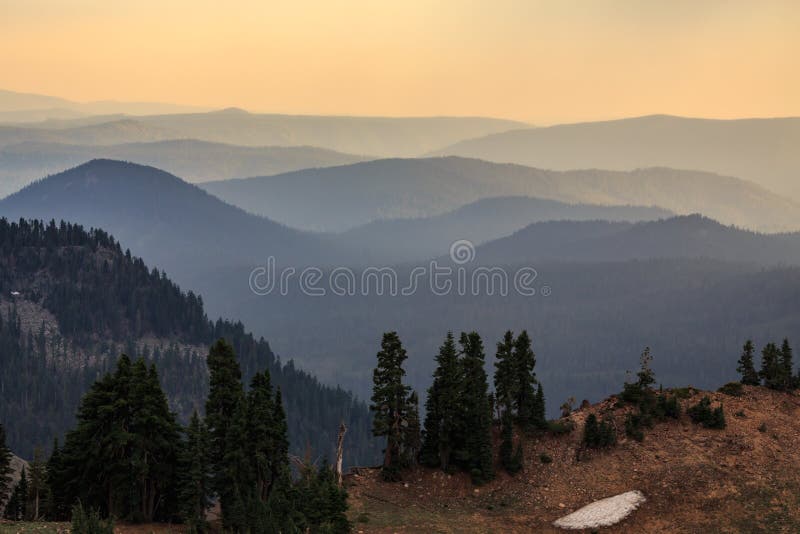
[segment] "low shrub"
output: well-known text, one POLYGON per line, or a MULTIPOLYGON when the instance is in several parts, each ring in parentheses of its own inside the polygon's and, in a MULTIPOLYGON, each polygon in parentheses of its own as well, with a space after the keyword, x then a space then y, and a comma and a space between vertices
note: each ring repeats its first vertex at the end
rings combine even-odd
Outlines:
POLYGON ((741 382, 729 382, 718 389, 718 392, 725 394, 730 396, 739 397, 743 394, 743 388, 741 382))
POLYGON ((708 396, 704 396, 698 403, 687 410, 687 413, 694 422, 707 428, 720 429, 726 428, 726 424, 722 405, 712 409, 711 406, 711 401, 708 396))

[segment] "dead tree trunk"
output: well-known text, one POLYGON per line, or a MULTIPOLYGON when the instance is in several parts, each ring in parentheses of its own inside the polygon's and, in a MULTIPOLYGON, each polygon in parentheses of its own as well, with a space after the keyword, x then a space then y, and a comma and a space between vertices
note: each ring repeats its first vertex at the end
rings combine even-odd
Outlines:
POLYGON ((343 483, 342 462, 343 464, 343 446, 344 436, 347 430, 347 428, 343 421, 340 424, 337 440, 336 474, 337 478, 338 485, 341 487, 343 483))

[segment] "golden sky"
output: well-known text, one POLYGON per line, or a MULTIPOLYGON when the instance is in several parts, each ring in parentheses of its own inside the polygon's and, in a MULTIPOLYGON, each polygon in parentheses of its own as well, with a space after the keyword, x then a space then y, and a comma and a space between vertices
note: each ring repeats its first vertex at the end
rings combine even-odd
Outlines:
POLYGON ((487 115, 546 123, 662 113, 723 118, 800 115, 800 1, 605 0, 473 0, 317 0, 224 0, 0 0, 0 88, 59 96, 81 101, 101 99, 162 101, 216 107, 237 106, 264 112, 375 115, 487 115))

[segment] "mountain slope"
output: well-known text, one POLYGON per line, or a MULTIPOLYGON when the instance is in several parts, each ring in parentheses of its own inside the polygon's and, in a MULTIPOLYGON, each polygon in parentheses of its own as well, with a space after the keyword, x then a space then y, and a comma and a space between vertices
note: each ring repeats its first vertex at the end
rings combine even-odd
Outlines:
POLYGON ((193 140, 172 140, 146 143, 134 143, 115 145, 80 145, 53 143, 25 142, 0 148, 0 197, 13 193, 29 183, 43 176, 59 172, 93 159, 100 158, 114 159, 154 166, 181 177, 190 182, 217 180, 261 174, 274 174, 300 169, 353 163, 366 158, 312 147, 245 147, 193 140))
POLYGON ((306 229, 344 230, 379 219, 436 216, 483 198, 501 196, 528 196, 571 203, 656 206, 681 214, 701 213, 722 222, 767 231, 800 229, 800 206, 749 182, 708 173, 660 168, 641 169, 629 172, 594 170, 560 172, 453 157, 420 159, 391 159, 364 162, 346 166, 304 170, 281 175, 203 184, 204 188, 215 195, 250 212, 262 214, 291 226, 306 229))
POLYGON ((453 155, 560 170, 586 168, 625 170, 656 166, 702 170, 720 174, 741 177, 800 201, 800 154, 796 148, 800 143, 800 118, 715 120, 656 115, 629 119, 561 125, 500 133, 460 142, 432 154, 437 155, 453 155))
MULTIPOLYGON (((800 530, 800 484, 796 475, 800 465, 800 454, 794 444, 800 435, 800 398, 796 395, 745 385, 742 397, 689 389, 689 397, 680 401, 684 410, 706 395, 724 406, 727 428, 720 430, 705 429, 690 422, 685 414, 677 421, 656 423, 641 443, 624 436, 624 416, 631 408, 617 406, 615 398, 574 411, 568 418, 577 428, 564 436, 518 434, 523 445, 524 471, 511 478, 497 465, 497 479, 476 489, 464 474, 448 475, 438 470, 417 468, 405 477, 405 486, 380 481, 379 470, 360 470, 346 478, 352 520, 362 519, 357 528, 364 533, 397 532, 449 532, 456 524, 458 532, 565 533, 551 523, 592 502, 632 490, 642 491, 647 500, 622 523, 595 531, 638 534, 645 532, 795 532, 800 530), (609 450, 592 452, 581 450, 582 426, 589 414, 613 419, 619 443, 609 450), (551 459, 547 464, 540 459, 544 454, 551 459)), ((580 391, 572 392, 580 400, 580 391)), ((728 364, 735 365, 735 355, 728 364)))
POLYGON ((652 220, 669 217, 671 212, 658 208, 633 206, 605 206, 582 204, 571 204, 528 197, 494 197, 480 200, 442 215, 413 219, 395 219, 375 221, 340 234, 336 239, 355 248, 356 244, 367 251, 372 262, 382 264, 424 260, 440 256, 448 251, 451 244, 458 240, 468 240, 475 245, 506 236, 535 222, 561 220, 586 220, 629 221, 652 220))
POLYGON ((29 126, 18 126, 0 125, 0 147, 26 142, 71 144, 80 145, 108 145, 137 142, 148 142, 179 138, 179 135, 166 129, 149 125, 130 118, 122 118, 107 122, 92 123, 75 127, 61 128, 44 128, 29 126))
POLYGON ((8 431, 10 448, 29 458, 35 446, 48 446, 71 425, 80 397, 99 375, 113 368, 121 352, 146 358, 157 367, 172 408, 185 423, 195 409, 201 412, 208 387, 205 360, 209 344, 223 336, 236 348, 246 384, 257 371, 269 370, 273 383, 282 388, 289 422, 289 434, 294 452, 301 453, 309 442, 318 453, 328 455, 334 445, 334 434, 342 417, 348 420, 352 438, 349 462, 362 462, 374 453, 366 406, 341 389, 322 386, 315 378, 276 358, 266 341, 247 333, 241 323, 207 320, 201 298, 192 293, 183 293, 160 271, 148 268, 142 260, 125 253, 115 239, 99 229, 88 232, 78 225, 21 221, 14 224, 0 218, 0 368, 0 419, 8 431))
MULTIPOLYGON (((135 253, 166 270, 184 287, 194 287, 193 281, 224 266, 262 263, 271 254, 286 262, 307 263, 320 258, 335 257, 334 250, 326 245, 320 237, 290 229, 264 218, 248 214, 215 198, 197 187, 156 168, 110 160, 94 160, 83 165, 41 180, 0 202, 0 215, 14 220, 21 217, 73 221, 88 227, 103 228, 111 232, 135 253)), ((247 288, 247 277, 240 281, 247 288)))
POLYGON ((541 261, 622 261, 632 259, 665 258, 709 258, 722 261, 749 262, 761 264, 800 264, 800 233, 782 234, 760 234, 722 225, 715 221, 698 215, 693 215, 635 224, 620 222, 613 223, 604 221, 582 222, 571 221, 535 223, 509 236, 485 244, 476 250, 477 262, 488 264, 513 265, 541 261))

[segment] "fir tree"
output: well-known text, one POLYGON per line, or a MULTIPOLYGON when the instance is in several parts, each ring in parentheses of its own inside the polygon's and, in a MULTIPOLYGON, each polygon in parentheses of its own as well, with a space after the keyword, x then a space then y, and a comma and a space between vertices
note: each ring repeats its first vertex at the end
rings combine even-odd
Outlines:
POLYGON ((517 382, 515 389, 515 403, 518 421, 523 428, 528 429, 539 423, 535 418, 534 414, 537 409, 535 405, 536 392, 534 388, 536 377, 534 371, 536 360, 527 331, 523 330, 517 338, 514 344, 513 359, 515 363, 516 370, 515 374, 517 382))
POLYGON ((433 467, 439 466, 446 471, 451 463, 453 453, 463 435, 461 428, 462 370, 452 332, 448 332, 445 340, 436 357, 437 367, 434 373, 433 383, 428 392, 426 403, 426 413, 424 438, 421 457, 423 464, 433 467))
POLYGON ((24 465, 21 472, 21 478, 15 486, 7 503, 4 514, 4 518, 14 521, 21 521, 28 518, 27 510, 28 492, 28 477, 24 465))
POLYGON ((518 400, 520 383, 517 371, 520 366, 516 360, 515 342, 512 331, 507 331, 501 341, 497 343, 494 379, 495 395, 495 399, 502 418, 505 411, 511 414, 518 400))
POLYGON ((12 457, 10 449, 6 446, 6 434, 3 426, 0 422, 0 502, 5 501, 8 497, 11 490, 11 457, 12 457))
POLYGON ((488 386, 486 373, 484 367, 485 356, 481 337, 475 332, 461 334, 460 342, 463 355, 461 361, 463 372, 462 388, 463 402, 463 426, 465 434, 464 447, 460 456, 468 469, 474 483, 480 484, 494 478, 492 442, 491 430, 492 420, 488 398, 488 386))
POLYGON ((50 493, 47 483, 47 473, 43 450, 37 447, 34 451, 33 458, 29 466, 28 511, 31 520, 36 521, 40 520, 44 511, 48 508, 48 504, 50 493))
POLYGON ((421 447, 421 434, 419 414, 419 400, 416 391, 412 391, 409 396, 407 402, 407 415, 403 435, 403 447, 404 465, 409 466, 417 463, 421 447))
POLYGON ((783 389, 787 391, 795 389, 795 384, 793 366, 793 359, 792 350, 790 345, 788 339, 784 338, 780 351, 781 384, 783 389))
POLYGON ((408 358, 396 331, 383 334, 381 349, 377 354, 377 365, 373 374, 373 391, 370 409, 375 413, 373 421, 373 435, 387 439, 381 471, 385 480, 399 480, 402 467, 402 448, 404 441, 404 424, 408 410, 407 401, 411 388, 403 384, 404 369, 403 362, 408 358))
POLYGON ((548 426, 546 415, 545 399, 541 383, 538 383, 532 411, 532 422, 535 428, 539 430, 546 430, 548 426))
POLYGON ((741 376, 741 383, 747 385, 760 385, 760 378, 754 366, 754 346, 751 340, 748 339, 743 346, 743 351, 738 362, 737 372, 739 372, 741 376))
POLYGON ((182 449, 180 459, 179 497, 181 514, 191 531, 198 532, 205 532, 207 527, 205 517, 207 511, 211 505, 211 477, 209 461, 209 439, 206 426, 195 411, 185 432, 185 439, 182 449))
POLYGON ((242 408, 244 396, 241 380, 241 371, 232 346, 223 339, 219 339, 210 349, 207 360, 210 386, 206 406, 206 424, 208 428, 212 478, 212 488, 219 497, 224 521, 232 513, 234 505, 240 507, 241 494, 237 496, 236 481, 232 479, 236 469, 228 463, 236 456, 236 449, 240 448, 241 435, 229 432, 235 416, 246 417, 242 408))
POLYGON ((513 417, 510 411, 504 411, 501 417, 501 434, 500 457, 501 463, 506 471, 511 474, 517 473, 522 467, 522 451, 520 443, 515 450, 513 444, 513 417))
POLYGON ((766 387, 773 389, 780 389, 782 385, 782 371, 780 359, 780 351, 774 343, 768 343, 762 350, 761 366, 760 375, 763 380, 766 387))

